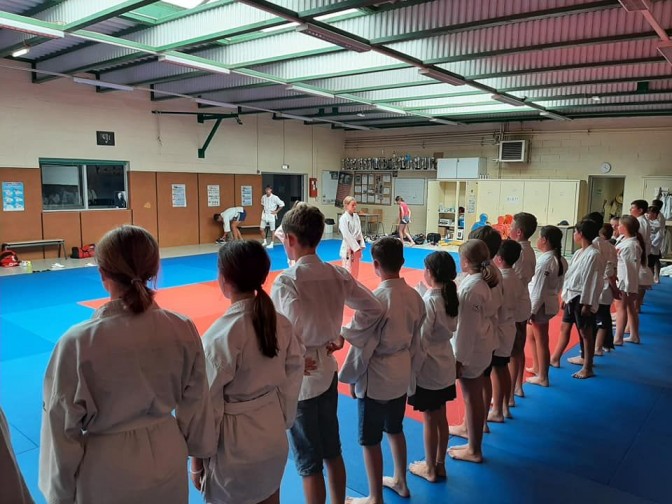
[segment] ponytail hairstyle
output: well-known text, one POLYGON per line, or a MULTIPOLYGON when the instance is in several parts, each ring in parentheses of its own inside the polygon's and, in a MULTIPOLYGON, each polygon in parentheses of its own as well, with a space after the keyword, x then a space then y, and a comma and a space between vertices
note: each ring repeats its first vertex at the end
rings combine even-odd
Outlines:
POLYGON ((467 263, 472 273, 481 273, 483 279, 491 289, 498 285, 499 280, 494 268, 490 263, 490 256, 488 247, 482 240, 476 239, 471 239, 463 243, 459 248, 460 255, 467 263))
POLYGON ((564 275, 564 268, 562 258, 562 243, 563 233, 558 227, 551 225, 547 225, 540 228, 540 236, 546 239, 553 250, 556 259, 558 264, 558 276, 560 277, 564 275))
POLYGON ((446 314, 451 317, 456 317, 458 313, 458 306, 459 304, 457 292, 457 288, 454 282, 456 275, 456 265, 454 259, 448 252, 442 251, 436 251, 425 257, 424 262, 425 267, 430 273, 433 279, 438 283, 442 284, 441 292, 445 307, 446 314))
POLYGON ((620 224, 625 227, 629 235, 636 237, 642 251, 641 254, 641 263, 646 266, 647 260, 646 249, 645 244, 643 238, 639 232, 640 225, 638 219, 630 215, 623 215, 620 220, 620 224))
POLYGON ((156 278, 160 265, 158 244, 150 233, 141 227, 126 225, 110 231, 97 243, 95 255, 100 269, 106 277, 118 284, 123 290, 121 297, 123 303, 133 314, 140 314, 147 310, 153 303, 155 291, 146 286, 148 282, 156 278))
POLYGON ((218 270, 221 277, 235 288, 239 294, 256 293, 253 305, 252 321, 260 350, 264 356, 271 358, 277 356, 279 351, 277 337, 277 319, 276 312, 273 302, 263 288, 263 283, 265 282, 270 269, 270 258, 259 241, 246 240, 231 242, 220 248, 218 256, 218 270))

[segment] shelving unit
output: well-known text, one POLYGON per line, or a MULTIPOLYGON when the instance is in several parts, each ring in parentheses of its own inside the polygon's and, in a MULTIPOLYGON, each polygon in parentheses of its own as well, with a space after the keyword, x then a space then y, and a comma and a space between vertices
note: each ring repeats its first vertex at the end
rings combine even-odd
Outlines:
POLYGON ((427 233, 438 232, 442 237, 457 240, 465 239, 472 224, 477 221, 476 210, 476 199, 477 181, 453 180, 449 181, 441 180, 429 180, 427 194, 427 233), (459 226, 459 207, 465 207, 464 226, 459 226), (451 223, 442 224, 441 219, 449 219, 451 223), (445 208, 441 212, 440 208, 445 208))

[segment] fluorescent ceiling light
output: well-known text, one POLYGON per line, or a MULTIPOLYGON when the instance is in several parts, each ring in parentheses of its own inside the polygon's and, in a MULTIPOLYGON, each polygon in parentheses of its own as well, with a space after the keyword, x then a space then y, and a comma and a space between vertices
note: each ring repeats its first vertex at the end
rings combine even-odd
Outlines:
POLYGON ((195 98, 192 100, 196 103, 203 105, 208 105, 217 107, 230 108, 237 109, 238 107, 239 106, 229 103, 221 102, 199 98, 195 98))
POLYGON ((591 100, 595 102, 599 102, 601 101, 601 97, 596 95, 595 95, 591 97, 591 100))
POLYGON ((123 91, 133 91, 134 87, 126 85, 108 82, 98 80, 75 77, 73 79, 74 83, 82 84, 99 87, 113 89, 123 91))
POLYGON ((438 118, 430 118, 429 121, 432 122, 440 124, 453 125, 459 125, 460 123, 453 121, 446 120, 438 118))
POLYGON ((523 101, 517 98, 502 94, 492 94, 491 99, 513 106, 524 106, 523 101))
POLYGON ((315 17, 314 19, 318 21, 325 21, 332 18, 358 13, 360 11, 356 8, 352 8, 336 12, 315 17))
POLYGON ((619 0, 619 3, 624 7, 626 11, 630 12, 635 11, 650 10, 651 4, 650 0, 619 0))
POLYGON ((672 65, 672 41, 668 41, 660 44, 657 49, 660 54, 666 59, 668 63, 672 65))
POLYGON ((300 92, 317 96, 331 98, 335 98, 335 94, 315 89, 305 87, 298 85, 291 85, 286 88, 288 90, 300 92))
POLYGON ((339 123, 340 126, 350 129, 361 130, 366 131, 370 131, 372 128, 364 126, 361 126, 344 123, 339 123))
POLYGON ((228 68, 207 62, 198 57, 191 57, 198 59, 193 59, 184 57, 169 55, 159 55, 159 61, 166 62, 181 66, 217 73, 229 74, 230 70, 228 68))
POLYGON ((0 28, 6 28, 31 34, 53 38, 63 38, 65 34, 63 31, 40 26, 35 24, 18 20, 5 18, 0 18, 0 28))
POLYGON ((206 3, 208 3, 213 0, 163 0, 163 2, 187 9, 190 9, 206 3))
POLYGON ((29 53, 30 52, 30 48, 28 47, 24 47, 12 52, 11 56, 15 58, 17 58, 25 55, 29 53))
POLYGON ((541 110, 540 115, 551 118, 551 119, 563 121, 567 121, 571 120, 570 118, 565 116, 561 115, 548 111, 542 111, 541 110))
POLYGON ((297 26, 300 24, 297 22, 289 22, 291 23, 287 23, 262 29, 261 32, 267 33, 281 30, 297 26))
POLYGON ((311 118, 290 114, 285 113, 281 113, 278 115, 282 118, 292 119, 297 120, 309 122, 311 122, 314 120, 311 118))
POLYGON ((328 42, 356 52, 366 52, 371 50, 371 46, 368 44, 347 36, 336 33, 329 30, 310 23, 300 24, 296 29, 297 32, 312 36, 328 42))
POLYGON ((380 110, 381 110, 402 115, 407 115, 407 113, 405 110, 398 108, 380 104, 374 104, 374 106, 380 110))
POLYGON ((460 86, 466 84, 464 80, 447 72, 441 70, 430 68, 420 68, 418 71, 421 75, 446 83, 456 86, 460 86))

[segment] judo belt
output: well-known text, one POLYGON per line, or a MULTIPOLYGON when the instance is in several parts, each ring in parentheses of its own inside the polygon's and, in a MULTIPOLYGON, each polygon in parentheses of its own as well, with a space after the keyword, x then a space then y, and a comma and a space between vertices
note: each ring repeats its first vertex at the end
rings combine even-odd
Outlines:
POLYGON ((277 389, 273 389, 273 390, 257 398, 247 401, 232 403, 224 403, 224 414, 234 416, 244 414, 258 410, 265 406, 279 400, 278 396, 277 389))
POLYGON ((103 432, 97 432, 93 433, 89 431, 85 431, 84 434, 89 437, 99 436, 114 435, 138 430, 151 428, 170 422, 176 422, 176 418, 171 415, 157 418, 143 418, 121 425, 117 426, 114 428, 108 429, 103 432))

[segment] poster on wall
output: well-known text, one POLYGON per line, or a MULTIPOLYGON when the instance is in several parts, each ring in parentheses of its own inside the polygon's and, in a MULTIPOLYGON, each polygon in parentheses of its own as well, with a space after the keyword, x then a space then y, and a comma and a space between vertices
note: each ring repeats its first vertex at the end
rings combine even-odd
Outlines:
POLYGON ((351 173, 343 172, 339 172, 337 191, 336 195, 335 206, 339 208, 343 208, 343 201, 346 197, 350 195, 352 189, 353 181, 353 176, 351 173))
POLYGON ((252 185, 241 185, 241 206, 245 207, 246 206, 252 206, 253 202, 252 185))
POLYGON ((186 184, 172 184, 172 206, 177 208, 181 207, 182 208, 187 207, 186 194, 186 184))
POLYGON ((2 185, 3 211, 7 212, 16 211, 25 211, 24 182, 3 182, 2 185))
POLYGON ((207 185, 207 195, 208 207, 220 207, 220 185, 207 185))

